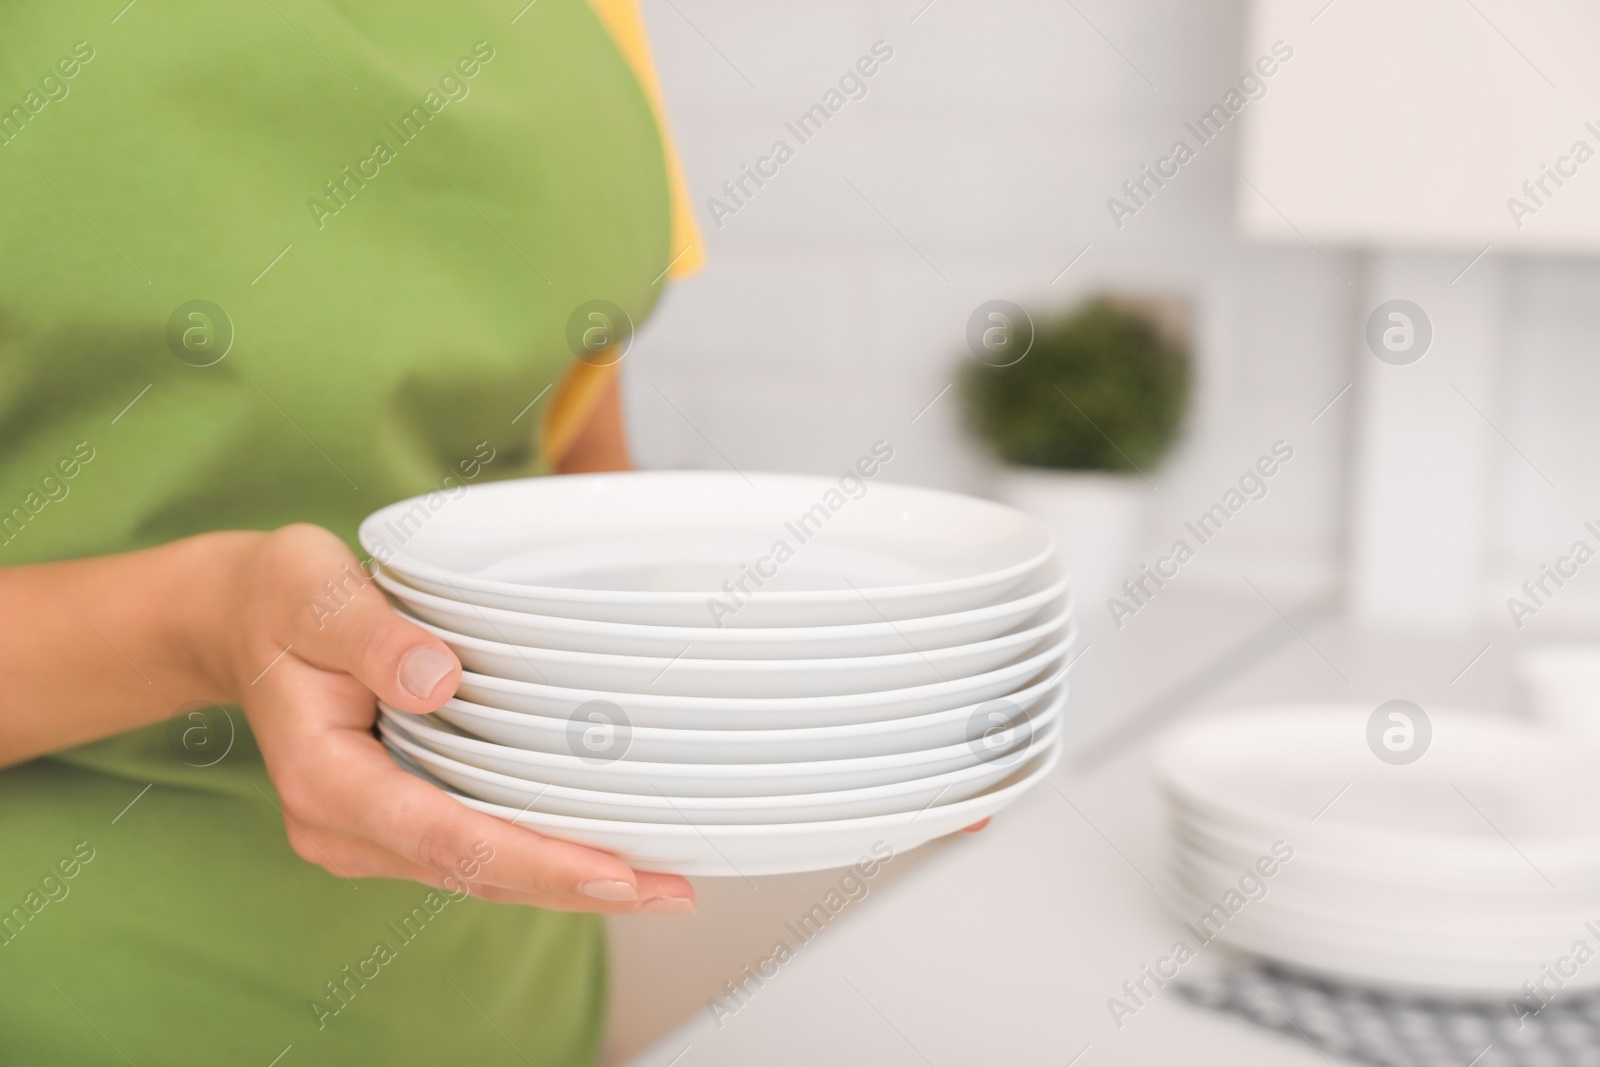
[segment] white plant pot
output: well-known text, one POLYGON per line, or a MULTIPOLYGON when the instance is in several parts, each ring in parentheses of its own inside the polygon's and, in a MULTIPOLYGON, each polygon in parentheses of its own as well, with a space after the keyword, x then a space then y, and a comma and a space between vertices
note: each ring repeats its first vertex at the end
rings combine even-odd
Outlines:
POLYGON ((1105 599, 1115 594, 1129 574, 1142 534, 1149 501, 1149 485, 1138 477, 1106 473, 1003 467, 997 482, 997 499, 1040 518, 1052 528, 1068 573, 1070 594, 1086 616, 1104 610, 1105 599))

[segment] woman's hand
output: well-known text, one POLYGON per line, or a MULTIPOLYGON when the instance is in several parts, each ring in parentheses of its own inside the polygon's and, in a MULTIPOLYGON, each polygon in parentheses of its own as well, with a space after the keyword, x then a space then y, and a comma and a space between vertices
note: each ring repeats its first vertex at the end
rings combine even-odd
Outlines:
POLYGON ((465 883, 473 894, 489 900, 576 911, 686 913, 694 910, 694 890, 683 877, 637 872, 607 853, 553 839, 468 808, 397 767, 371 732, 376 716, 375 697, 400 710, 421 714, 435 709, 453 694, 460 677, 460 663, 438 638, 398 616, 341 541, 321 527, 297 524, 257 538, 237 554, 226 592, 229 625, 209 666, 223 691, 244 708, 278 793, 290 843, 298 855, 338 876, 406 878, 436 887, 460 884, 464 871, 477 870, 465 883))

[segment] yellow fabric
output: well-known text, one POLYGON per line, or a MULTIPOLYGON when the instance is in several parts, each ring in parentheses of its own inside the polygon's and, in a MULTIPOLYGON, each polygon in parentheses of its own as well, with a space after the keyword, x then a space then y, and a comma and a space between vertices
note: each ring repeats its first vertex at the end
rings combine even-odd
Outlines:
POLYGON ((687 184, 672 135, 644 25, 636 0, 589 0, 636 75, 655 112, 665 152, 671 200, 672 261, 666 276, 676 281, 693 273, 704 263, 704 243, 695 218, 687 184))
MULTIPOLYGON (((654 65, 637 0, 590 0, 590 3, 638 79, 655 113, 665 154, 671 201, 671 237, 672 259, 665 275, 674 281, 689 276, 705 263, 704 242, 696 221, 680 159, 672 136, 654 65)), ((539 427, 539 451, 547 466, 553 469, 564 457, 587 424, 595 406, 619 368, 615 362, 600 367, 579 360, 562 379, 545 411, 539 427)))

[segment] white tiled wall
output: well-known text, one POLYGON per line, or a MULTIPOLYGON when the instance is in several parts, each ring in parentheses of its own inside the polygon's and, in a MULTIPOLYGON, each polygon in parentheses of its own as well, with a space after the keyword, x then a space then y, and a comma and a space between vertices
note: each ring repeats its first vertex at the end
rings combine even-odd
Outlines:
POLYGON ((1195 408, 1183 445, 1156 479, 1163 492, 1150 538, 1163 543, 1185 515, 1202 509, 1278 437, 1306 446, 1269 503, 1242 517, 1206 565, 1229 575, 1228 554, 1259 560, 1267 581, 1330 582, 1337 556, 1343 419, 1336 408, 1312 427, 1308 421, 1347 382, 1349 286, 1311 249, 1245 246, 1232 235, 1233 147, 1225 134, 1119 232, 1104 203, 1237 75, 1241 4, 936 0, 918 15, 924 1, 808 4, 646 0, 645 7, 669 105, 710 247, 702 274, 675 287, 639 338, 627 368, 626 393, 637 454, 646 466, 724 466, 824 472, 842 465, 880 437, 896 444, 895 479, 982 492, 986 465, 964 432, 954 392, 910 423, 953 377, 967 317, 980 301, 1002 296, 1039 310, 1066 306, 1101 288, 1187 299, 1193 308, 1197 365, 1195 408), (780 137, 795 142, 784 129, 879 39, 895 48, 861 100, 852 101, 735 215, 716 228, 703 201, 780 137), (1093 246, 1068 273, 1051 283, 1086 245, 1093 246))
MULTIPOLYGON (((1517 585, 1583 535, 1583 521, 1600 522, 1600 264, 1577 259, 1520 262, 1510 274, 1506 391, 1501 401, 1505 436, 1517 444, 1499 451, 1500 500, 1494 519, 1502 560, 1495 588, 1501 598, 1515 593, 1517 585)), ((1569 605, 1572 613, 1600 617, 1600 579, 1586 566, 1574 585, 1585 603, 1569 605)))
MULTIPOLYGON (((1237 131, 1227 130, 1119 232, 1104 203, 1242 71, 1244 0, 933 0, 860 0, 848 3, 742 3, 731 0, 644 0, 653 44, 711 256, 704 272, 672 290, 636 345, 626 380, 632 434, 642 463, 827 472, 881 437, 896 443, 895 479, 983 492, 986 466, 963 430, 953 392, 911 425, 910 421, 951 379, 968 313, 980 302, 1000 295, 1041 310, 1066 306, 1097 288, 1180 297, 1191 301, 1198 382, 1186 438, 1156 479, 1162 490, 1148 538, 1161 544, 1277 438, 1296 445, 1296 460, 1265 506, 1250 508, 1192 570, 1199 580, 1235 582, 1243 571, 1296 591, 1336 586, 1347 525, 1347 438, 1356 392, 1310 423, 1353 374, 1362 256, 1349 251, 1245 243, 1234 234, 1237 131), (851 102, 736 215, 715 228, 703 200, 786 133, 784 129, 880 38, 895 48, 861 100, 851 102), (1051 281, 1087 244, 1093 247, 1063 278, 1051 281)), ((1600 517, 1600 435, 1591 430, 1600 384, 1593 351, 1600 322, 1600 268, 1585 260, 1517 258, 1505 270, 1510 331, 1503 433, 1557 482, 1558 494, 1510 446, 1500 451, 1495 515, 1496 591, 1564 543, 1580 518, 1600 517)))

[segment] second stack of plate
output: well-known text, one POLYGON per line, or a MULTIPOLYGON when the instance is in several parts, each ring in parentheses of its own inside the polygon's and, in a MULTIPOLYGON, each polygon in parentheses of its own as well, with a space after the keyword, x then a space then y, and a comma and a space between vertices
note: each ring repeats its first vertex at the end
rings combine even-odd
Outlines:
POLYGON ((1600 780, 1594 769, 1600 753, 1581 741, 1541 727, 1486 713, 1421 708, 1397 700, 1379 707, 1351 704, 1268 707, 1207 718, 1174 730, 1160 750, 1156 770, 1169 804, 1172 901, 1195 941, 1216 939, 1299 970, 1369 986, 1493 1001, 1531 996, 1530 990, 1600 988, 1600 909, 1600 780))
POLYGON ((953 494, 878 483, 859 470, 838 479, 710 472, 647 472, 501 482, 399 502, 368 517, 360 532, 363 545, 383 567, 378 581, 402 608, 451 647, 466 668, 458 693, 431 717, 384 710, 379 730, 401 764, 453 791, 462 802, 545 833, 611 851, 643 869, 689 874, 751 875, 833 867, 917 845, 988 817, 1045 777, 1056 759, 1073 631, 1065 582, 1048 529, 1019 511, 953 494))

